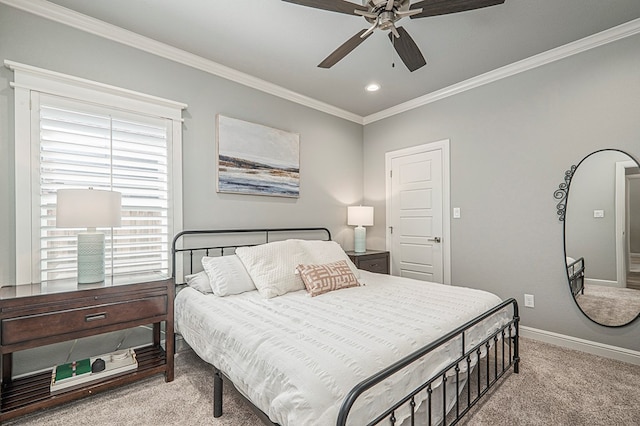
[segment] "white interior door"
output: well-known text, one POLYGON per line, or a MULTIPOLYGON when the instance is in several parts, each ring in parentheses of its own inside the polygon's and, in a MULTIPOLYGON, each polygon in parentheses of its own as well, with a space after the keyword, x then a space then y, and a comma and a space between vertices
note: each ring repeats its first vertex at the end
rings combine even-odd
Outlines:
POLYGON ((449 283, 445 278, 445 235, 448 240, 448 225, 445 233, 445 214, 444 191, 444 161, 443 150, 425 145, 421 149, 405 152, 388 153, 388 161, 390 185, 388 191, 388 247, 391 252, 391 274, 427 281, 442 283, 449 283))

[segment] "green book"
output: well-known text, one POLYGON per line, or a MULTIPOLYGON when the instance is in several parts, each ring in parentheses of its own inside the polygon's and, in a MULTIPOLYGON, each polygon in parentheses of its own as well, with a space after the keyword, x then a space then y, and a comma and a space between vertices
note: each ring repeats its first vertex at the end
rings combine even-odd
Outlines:
POLYGON ((89 358, 57 366, 54 380, 57 381, 84 374, 91 372, 91 363, 89 358))

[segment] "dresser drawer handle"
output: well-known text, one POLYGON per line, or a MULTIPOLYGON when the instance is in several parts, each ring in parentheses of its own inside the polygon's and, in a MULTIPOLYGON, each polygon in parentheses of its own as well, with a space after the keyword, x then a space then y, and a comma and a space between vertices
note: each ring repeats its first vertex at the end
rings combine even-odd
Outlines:
POLYGON ((107 315, 107 314, 103 312, 103 313, 94 314, 86 315, 85 318, 85 322, 89 322, 93 321, 106 319, 107 315))

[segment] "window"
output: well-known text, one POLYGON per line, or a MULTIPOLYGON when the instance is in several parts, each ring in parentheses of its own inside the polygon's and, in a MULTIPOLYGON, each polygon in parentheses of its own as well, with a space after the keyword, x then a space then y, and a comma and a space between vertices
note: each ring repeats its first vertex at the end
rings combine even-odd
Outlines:
POLYGON ((69 76, 62 87, 58 78, 28 87, 21 87, 21 82, 32 77, 18 64, 10 63, 15 72, 16 102, 16 226, 17 263, 16 273, 19 283, 76 277, 76 230, 55 227, 56 191, 62 188, 80 188, 111 189, 122 193, 122 227, 101 230, 106 234, 105 271, 107 275, 155 272, 169 274, 170 243, 173 234, 181 229, 181 194, 179 181, 181 157, 181 124, 179 116, 184 105, 175 103, 169 115, 162 109, 171 102, 91 82, 90 90, 86 90, 87 82, 69 76), (23 192, 21 182, 27 182, 29 190, 23 192), (20 101, 28 99, 28 109, 20 101))
POLYGON ((56 192, 62 188, 88 188, 114 190, 122 193, 122 226, 107 232, 105 270, 106 275, 157 271, 168 274, 168 257, 170 233, 168 218, 168 156, 171 140, 168 120, 124 113, 96 107, 51 96, 41 96, 39 108, 39 141, 40 271, 41 280, 75 277, 76 257, 76 231, 56 228, 55 214, 56 192))

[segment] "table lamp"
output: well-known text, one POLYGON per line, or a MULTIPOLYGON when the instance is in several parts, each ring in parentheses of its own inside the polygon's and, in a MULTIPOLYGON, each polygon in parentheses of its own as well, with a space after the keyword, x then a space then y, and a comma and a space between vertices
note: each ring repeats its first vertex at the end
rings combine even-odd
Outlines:
POLYGON ((105 281, 105 234, 95 229, 99 227, 116 227, 121 225, 121 193, 112 191, 90 189, 61 189, 57 191, 56 227, 63 228, 87 228, 87 232, 80 232, 77 237, 77 275, 78 283, 93 283, 105 281))
POLYGON ((374 208, 369 206, 348 206, 348 225, 355 226, 354 235, 354 251, 357 253, 362 253, 366 252, 366 230, 364 226, 373 226, 374 208))

